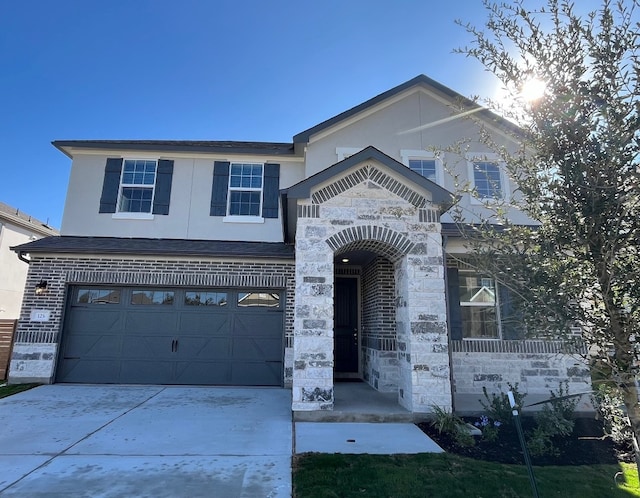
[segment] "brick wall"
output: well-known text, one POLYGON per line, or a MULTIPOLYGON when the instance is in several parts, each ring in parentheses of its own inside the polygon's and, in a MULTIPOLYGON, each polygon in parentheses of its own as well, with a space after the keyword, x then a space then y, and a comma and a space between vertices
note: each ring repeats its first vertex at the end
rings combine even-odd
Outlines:
MULTIPOLYGON (((568 382, 569 393, 584 393, 591 390, 590 372, 583 356, 565 352, 560 349, 560 341, 494 341, 495 345, 493 352, 462 351, 456 346, 452 354, 455 410, 460 413, 474 413, 482 411, 483 387, 490 393, 506 392, 509 388, 507 384, 518 385, 518 391, 528 394, 524 404, 533 403, 550 398, 550 391, 557 392, 560 383, 568 382)), ((587 412, 592 410, 589 395, 583 395, 576 411, 587 412)))
MULTIPOLYGON (((17 382, 26 379, 50 382, 54 373, 56 348, 61 330, 68 286, 75 284, 142 285, 259 288, 280 288, 286 291, 285 314, 285 349, 292 347, 295 279, 295 262, 247 261, 233 261, 206 259, 123 257, 109 257, 43 256, 33 255, 29 270, 21 315, 17 326, 14 352, 10 370, 10 381, 17 382), (49 321, 43 322, 32 321, 30 317, 33 310, 51 310, 49 321), (34 291, 36 284, 42 280, 48 281, 46 292, 37 296, 34 291), (46 351, 35 348, 33 344, 49 345, 46 351), (37 369, 37 376, 32 375, 37 369)), ((290 385, 292 365, 285 363, 284 371, 290 385)))
POLYGON ((362 340, 363 378, 376 389, 385 392, 396 392, 398 388, 398 358, 396 346, 395 297, 395 281, 393 264, 385 258, 377 257, 362 269, 362 340))

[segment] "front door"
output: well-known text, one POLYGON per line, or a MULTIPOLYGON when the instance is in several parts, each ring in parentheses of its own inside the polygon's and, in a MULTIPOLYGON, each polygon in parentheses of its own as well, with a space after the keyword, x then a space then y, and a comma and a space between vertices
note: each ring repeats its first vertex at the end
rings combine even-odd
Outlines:
POLYGON ((358 349, 358 323, 357 278, 341 278, 337 277, 335 283, 334 308, 335 372, 336 376, 343 376, 348 377, 359 372, 358 349))

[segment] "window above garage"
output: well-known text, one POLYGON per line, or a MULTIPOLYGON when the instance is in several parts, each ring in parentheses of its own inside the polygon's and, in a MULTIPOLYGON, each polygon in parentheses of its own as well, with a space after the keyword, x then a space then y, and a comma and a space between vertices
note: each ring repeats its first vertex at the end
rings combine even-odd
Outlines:
POLYGON ((99 213, 111 213, 113 218, 140 219, 153 219, 153 215, 168 215, 170 203, 174 164, 172 160, 160 159, 108 158, 105 167, 102 192, 100 200, 99 213))
POLYGON ((223 217, 223 221, 241 223, 263 223, 265 218, 279 218, 279 186, 280 164, 264 163, 215 161, 214 165, 210 212, 210 216, 216 216, 223 217))

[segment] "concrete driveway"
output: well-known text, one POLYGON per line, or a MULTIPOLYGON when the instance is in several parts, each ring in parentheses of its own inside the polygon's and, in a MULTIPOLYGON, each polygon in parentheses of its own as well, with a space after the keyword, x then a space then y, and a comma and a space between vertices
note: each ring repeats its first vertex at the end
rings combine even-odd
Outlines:
POLYGON ((51 385, 40 387, 0 400, 0 496, 95 497, 291 497, 292 429, 290 391, 282 389, 199 387, 51 385))

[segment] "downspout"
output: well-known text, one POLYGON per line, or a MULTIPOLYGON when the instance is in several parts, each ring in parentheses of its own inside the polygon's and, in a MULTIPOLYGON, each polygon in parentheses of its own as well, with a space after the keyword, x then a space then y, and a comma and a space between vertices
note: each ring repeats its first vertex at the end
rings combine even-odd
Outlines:
POLYGON ((447 266, 446 257, 446 252, 445 252, 449 236, 445 235, 442 238, 443 260, 444 274, 445 292, 446 300, 445 298, 447 319, 448 343, 448 349, 449 363, 450 367, 449 372, 451 391, 451 412, 455 414, 455 401, 454 390, 455 388, 453 370, 454 365, 453 362, 451 331, 450 309, 449 296, 449 287, 447 266))
POLYGON ((28 264, 30 264, 30 260, 25 258, 23 255, 26 254, 22 251, 19 251, 17 254, 18 258, 22 261, 28 264))

